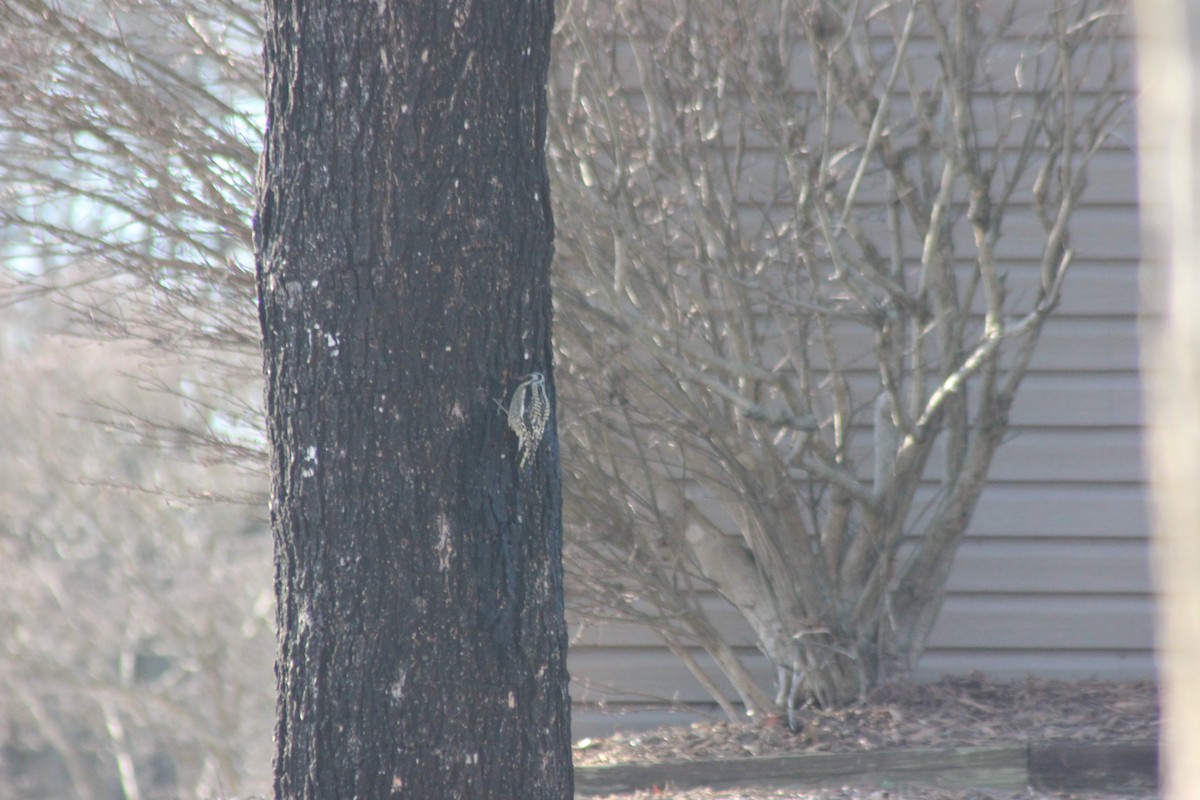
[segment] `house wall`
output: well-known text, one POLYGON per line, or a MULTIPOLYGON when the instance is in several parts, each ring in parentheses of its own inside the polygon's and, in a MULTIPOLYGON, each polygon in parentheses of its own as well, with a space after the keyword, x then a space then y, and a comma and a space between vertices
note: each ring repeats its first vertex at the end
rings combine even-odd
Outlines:
MULTIPOLYGON (((977 670, 998 678, 1043 677, 1149 678, 1153 676, 1153 600, 1148 568, 1147 490, 1142 461, 1142 414, 1137 333, 1139 248, 1133 120, 1125 120, 1092 165, 1087 195, 1074 219, 1071 242, 1077 253, 1061 307, 1047 324, 1032 368, 1015 403, 1009 440, 1000 451, 956 562, 943 611, 916 672, 918 679, 977 670)), ((575 702, 652 703, 656 700, 704 704, 710 698, 688 671, 648 630, 623 624, 576 625, 570 661, 575 702)), ((711 597, 712 612, 768 686, 771 671, 741 628, 737 613, 719 598, 711 597)), ((1018 213, 1006 228, 1005 257, 1019 259, 1024 221, 1018 213)), ((696 658, 720 684, 721 676, 699 651, 696 658)))

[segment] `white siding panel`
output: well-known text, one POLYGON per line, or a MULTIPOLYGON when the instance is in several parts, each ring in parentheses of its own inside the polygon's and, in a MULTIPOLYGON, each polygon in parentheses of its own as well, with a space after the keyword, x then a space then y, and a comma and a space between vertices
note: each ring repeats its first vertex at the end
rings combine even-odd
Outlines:
MULTIPOLYGON (((987 75, 993 76, 997 86, 1003 88, 1011 86, 1014 72, 1030 72, 1038 67, 1039 44, 1017 41, 986 43, 986 58, 983 67, 987 75)), ((917 32, 906 51, 905 63, 910 66, 916 76, 916 85, 923 88, 933 85, 942 72, 938 62, 939 49, 926 30, 922 36, 923 19, 916 24, 917 32)), ((1120 70, 1117 85, 1127 91, 1133 89, 1133 77, 1130 65, 1132 42, 1124 42, 1115 46, 1113 54, 1101 49, 1094 58, 1095 67, 1082 87, 1083 91, 1097 91, 1105 85, 1105 74, 1111 65, 1120 70)), ((810 47, 800 43, 793 51, 789 81, 790 87, 799 92, 809 93, 817 90, 812 73, 810 47)), ((894 46, 893 40, 889 37, 878 40, 875 57, 886 64, 890 64, 894 46)), ((1047 28, 1041 27, 1034 30, 1034 35, 1045 35, 1047 28)), ((909 83, 901 78, 898 87, 905 90, 909 83)), ((1043 27, 1047 18, 1044 12, 1041 17, 1043 27)), ((1042 63, 1041 68, 1046 70, 1046 64, 1042 63)), ((980 75, 980 82, 987 79, 980 75)))
POLYGON ((1142 460, 1142 438, 1138 429, 1112 429, 1091 430, 1043 429, 1015 432, 1012 439, 1004 444, 996 455, 990 475, 991 482, 1116 483, 1140 483, 1143 477, 1142 460))
MULTIPOLYGON (((1033 596, 1043 592, 1139 595, 1145 597, 1152 593, 1147 548, 1141 539, 1067 541, 1056 539, 981 539, 968 537, 960 547, 948 585, 949 593, 980 592, 994 594, 1009 593, 1033 596)), ((995 613, 1004 611, 993 606, 995 613)))
MULTIPOLYGON (((1130 650, 1097 647, 1087 649, 1025 650, 981 648, 930 649, 911 676, 918 680, 931 680, 947 674, 963 674, 978 670, 998 679, 1019 679, 1032 675, 1044 678, 1069 680, 1096 677, 1111 680, 1131 679, 1146 680, 1155 677, 1154 654, 1150 649, 1130 650)), ((644 704, 671 703, 708 705, 712 699, 678 659, 663 649, 610 649, 572 650, 569 666, 572 677, 571 696, 575 703, 621 703, 644 704)), ((755 651, 744 651, 743 658, 749 671, 764 686, 772 686, 773 672, 766 659, 755 651)), ((737 697, 707 657, 697 653, 696 658, 714 681, 725 687, 731 699, 737 697)))
MULTIPOLYGON (((1136 428, 1142 424, 1142 389, 1136 375, 1122 372, 1086 372, 1072 373, 1053 371, 1032 373, 1025 379, 1017 396, 1009 419, 1015 435, 1024 427, 1099 428, 1136 428)), ((849 388, 855 398, 873 397, 881 390, 877 372, 858 372, 849 375, 849 388)))
POLYGON ((929 641, 929 649, 979 649, 1015 651, 1039 650, 1044 651, 1101 649, 1116 651, 1147 651, 1153 648, 1153 602, 1150 596, 1050 595, 1032 593, 1028 595, 949 595, 929 641))
MULTIPOLYGON (((1123 146, 1116 149, 1099 150, 1088 163, 1088 185, 1081 199, 1081 205, 1086 207, 1127 206, 1136 202, 1137 185, 1135 160, 1129 148, 1123 146)), ((728 185, 741 203, 751 207, 768 206, 775 202, 787 203, 792 194, 791 184, 785 168, 770 147, 750 151, 744 155, 736 173, 731 173, 728 185)), ((868 171, 857 196, 861 207, 884 203, 889 198, 888 185, 879 171, 868 171)), ((1031 205, 1032 198, 1029 188, 1033 181, 1031 176, 1012 197, 1014 207, 1031 205)))
MULTIPOLYGON (((1140 255, 1140 226, 1137 216, 1130 213, 1125 206, 1080 206, 1072 217, 1070 227, 1071 245, 1080 261, 1136 263, 1140 255)), ((1014 205, 1005 214, 1001 236, 996 244, 995 257, 1003 261, 1039 260, 1043 257, 1046 232, 1033 209, 1014 205)), ((744 234, 753 235, 760 231, 778 230, 791 221, 791 212, 786 204, 780 204, 765 215, 759 207, 744 205, 739 210, 736 218, 744 234)), ((877 219, 865 218, 861 228, 886 252, 890 236, 885 217, 881 212, 877 219)), ((968 225, 955 226, 951 234, 956 252, 966 257, 975 253, 973 234, 968 225)), ((903 253, 906 259, 919 259, 923 242, 910 231, 906 231, 903 253)))
MULTIPOLYGON (((995 648, 1009 646, 1018 650, 1068 648, 1083 649, 1102 641, 1106 648, 1129 649, 1149 647, 1152 590, 1145 544, 1137 540, 1109 541, 967 540, 961 547, 949 585, 946 603, 929 646, 936 648, 995 648), (1061 629, 1070 628, 1066 638, 1061 629)), ((623 622, 587 623, 574 622, 571 628, 572 647, 654 648, 662 644, 658 636, 646 626, 623 622)), ((754 648, 754 637, 737 610, 716 594, 706 594, 701 601, 706 613, 731 646, 754 648)))
MULTIPOLYGON (((622 622, 607 622, 600 624, 593 623, 579 624, 571 627, 571 644, 576 647, 599 647, 642 648, 662 646, 661 639, 646 626, 622 622)), ((728 643, 737 648, 755 649, 755 638, 738 611, 720 596, 714 593, 707 593, 701 597, 701 604, 714 625, 721 631, 728 643)))
MULTIPOLYGON (((1047 320, 1030 366, 1031 372, 1110 372, 1135 377, 1140 363, 1136 320, 1132 311, 1125 317, 1056 315, 1047 320)), ((838 331, 842 362, 861 373, 872 369, 873 334, 858 326, 845 326, 838 331)), ((809 355, 818 370, 826 364, 822 348, 810 348, 809 355)), ((1006 352, 1011 354, 1014 347, 1008 346, 1006 352)))
MULTIPOLYGON (((998 450, 989 473, 989 484, 1018 483, 1081 484, 1116 484, 1139 483, 1143 480, 1142 459, 1142 437, 1140 429, 1110 427, 1090 428, 1040 427, 1036 428, 1013 428, 1008 433, 1008 439, 998 450)), ((851 455, 858 467, 860 475, 865 479, 870 465, 870 443, 865 435, 851 446, 851 455)), ((926 467, 925 479, 938 480, 943 472, 942 459, 934 457, 926 467)))
MULTIPOLYGON (((1153 678, 1153 596, 1148 564, 1148 511, 1142 452, 1138 325, 1140 234, 1136 203, 1136 161, 1126 144, 1133 139, 1131 131, 1097 153, 1090 166, 1089 183, 1070 233, 1076 258, 1058 311, 1048 322, 1011 415, 1011 435, 1000 451, 951 575, 946 603, 915 677, 928 678, 979 670, 996 677, 1153 678)), ((570 658, 576 700, 709 703, 707 693, 651 632, 629 625, 576 628, 570 658)), ((1043 230, 1023 197, 1008 212, 998 250, 1013 310, 1028 306, 1037 289, 1043 230)), ((758 226, 778 184, 769 149, 751 150, 736 186, 747 235, 758 226)), ((712 595, 703 604, 765 687, 771 684, 772 672, 734 608, 712 595)), ((1045 24, 1045 3, 1023 0, 1014 24, 1017 31, 1041 32, 1045 24)), ((1016 42, 996 48, 987 65, 996 74, 1010 74, 1028 43, 1016 42)), ((871 350, 870 336, 851 331, 846 338, 845 361, 871 350)), ((876 380, 867 358, 855 367, 854 386, 868 397, 876 380)), ((909 54, 917 71, 930 69, 929 43, 918 35, 909 54)), ((801 43, 790 76, 797 87, 811 84, 801 43)), ((966 230, 958 230, 958 257, 968 262, 975 249, 966 230)), ((868 172, 862 187, 864 199, 880 198, 877 175, 868 172)), ((1010 110, 981 95, 980 119, 1010 110)), ((725 683, 706 655, 696 655, 714 681, 725 683)), ((770 211, 771 223, 787 220, 787 203, 770 211)), ((918 503, 930 501, 933 489, 922 488, 918 503)), ((1130 44, 1122 43, 1117 58, 1129 58, 1130 44)), ((909 236, 914 263, 919 244, 909 236)), ((622 74, 633 78, 628 62, 622 74)))
MULTIPOLYGON (((1012 87, 1014 73, 1021 67, 1025 73, 1036 68, 1039 53, 1046 60, 1040 43, 1024 41, 1025 36, 1045 37, 1047 18, 1045 0, 1034 0, 1033 6, 1040 6, 1041 13, 1026 17, 1028 26, 1007 29, 1008 34, 1022 38, 988 42, 984 68, 996 87, 1006 94, 1012 87)), ((1118 72, 1117 86, 1126 91, 1134 89, 1134 76, 1131 64, 1132 42, 1125 41, 1116 44, 1110 52, 1106 47, 1099 48, 1092 58, 1094 67, 1082 86, 1083 92, 1095 92, 1105 87, 1107 71, 1113 66, 1118 72)), ((918 22, 907 50, 905 62, 913 68, 917 86, 927 88, 935 83, 941 72, 937 62, 938 47, 922 20, 918 22)), ((614 59, 619 88, 628 94, 640 93, 643 81, 636 65, 633 43, 623 34, 601 60, 614 59)), ((791 51, 788 66, 788 88, 799 94, 810 94, 817 90, 812 67, 810 46, 801 40, 791 51)), ((890 65, 895 41, 889 36, 877 40, 876 59, 890 65)), ((901 77, 893 105, 906 105, 908 81, 901 77)), ((565 89, 570 86, 570 75, 565 72, 558 72, 559 86, 565 89)), ((644 50, 646 45, 644 40, 639 43, 644 50)), ((996 93, 986 95, 989 101, 996 93)))
POLYGON ((1030 369, 1038 371, 1101 371, 1134 373, 1139 369, 1140 357, 1135 320, 1115 320, 1108 318, 1085 318, 1055 317, 1047 321, 1030 369))
POLYGON ((944 651, 932 651, 926 654, 914 673, 916 679, 932 680, 944 675, 960 675, 979 670, 994 678, 1002 680, 1018 680, 1030 676, 1063 680, 1077 680, 1097 677, 1106 680, 1153 680, 1156 674, 1154 656, 1151 651, 1117 651, 1097 649, 1089 650, 1049 652, 1041 651, 972 651, 966 650, 944 651))
MULTIPOLYGON (((1029 374, 1023 382, 1009 417, 1014 438, 1024 428, 1138 428, 1142 423, 1142 388, 1136 375, 1123 372, 1087 372, 1042 371, 1029 374)), ((878 377, 876 373, 861 372, 849 374, 849 388, 855 398, 873 397, 880 390, 878 377)))
POLYGON ((971 535, 998 537, 1019 537, 1036 536, 1066 540, 1085 537, 1145 538, 1148 534, 1148 497, 1146 487, 1140 483, 1112 486, 1079 484, 1063 486, 1037 485, 990 485, 985 490, 979 501, 969 529, 971 535))
POLYGON ((1072 266, 1065 283, 1061 305, 1055 313, 1057 318, 1076 316, 1086 316, 1125 317, 1118 324, 1129 324, 1129 319, 1135 316, 1140 292, 1138 265, 1136 261, 1124 262, 1106 262, 1081 259, 1072 266))
MULTIPOLYGON (((1115 325, 1129 324, 1135 317, 1139 288, 1138 265, 1132 261, 1090 260, 1082 257, 1071 266, 1064 286, 1061 303, 1054 315, 1054 320, 1069 317, 1110 317, 1115 325)), ((1006 261, 998 266, 1004 276, 1011 308, 1029 308, 1041 285, 1040 265, 1027 261, 1006 261)), ((980 292, 972 309, 981 315, 986 310, 986 300, 980 292)))
MULTIPOLYGON (((582 650, 586 648, 653 648, 662 646, 662 640, 649 627, 629 622, 575 622, 568 611, 568 619, 570 646, 576 650, 582 650)), ((746 645, 752 642, 741 642, 746 645)))
MULTIPOLYGON (((574 702, 621 702, 652 703, 656 702, 693 703, 711 702, 711 698, 682 663, 665 649, 599 648, 571 650, 568 666, 572 677, 571 695, 574 702)), ((750 671, 763 686, 771 686, 773 672, 767 660, 755 651, 746 651, 744 659, 750 671)), ((728 696, 736 698, 731 686, 726 682, 710 659, 702 653, 696 653, 695 658, 710 677, 725 689, 728 696)))
POLYGON ((1142 419, 1142 390, 1136 375, 1121 373, 1069 373, 1045 372, 1031 375, 1023 382, 1010 415, 1011 425, 1018 429, 1024 426, 1076 428, 1116 427, 1129 428, 1140 426, 1142 419))

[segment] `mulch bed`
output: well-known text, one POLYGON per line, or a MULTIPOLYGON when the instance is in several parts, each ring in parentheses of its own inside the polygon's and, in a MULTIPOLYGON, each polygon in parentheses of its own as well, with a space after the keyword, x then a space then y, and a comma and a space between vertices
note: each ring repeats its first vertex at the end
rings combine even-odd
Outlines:
MULTIPOLYGON (((934 683, 894 683, 877 688, 861 705, 834 711, 806 709, 800 717, 800 729, 794 733, 776 718, 741 724, 716 721, 580 741, 575 744, 575 764, 580 767, 622 764, 693 761, 905 748, 955 748, 1027 742, 1073 742, 1095 744, 1157 741, 1159 717, 1156 688, 1152 682, 1056 681, 1033 679, 1003 683, 974 675, 947 678, 934 683)), ((1096 798, 1116 796, 1099 793, 992 793, 955 790, 844 787, 799 794, 775 789, 671 792, 669 788, 610 797, 745 800, 764 798, 919 798, 930 800, 981 800, 1008 798, 1096 798)), ((1146 794, 1121 796, 1154 797, 1146 794)))
POLYGON ((932 788, 888 788, 848 786, 834 789, 817 789, 810 791, 756 789, 720 790, 703 789, 678 792, 667 789, 660 789, 595 797, 591 800, 1157 800, 1158 796, 1154 794, 1133 795, 1121 793, 1087 792, 1040 792, 1032 790, 1012 793, 932 788))

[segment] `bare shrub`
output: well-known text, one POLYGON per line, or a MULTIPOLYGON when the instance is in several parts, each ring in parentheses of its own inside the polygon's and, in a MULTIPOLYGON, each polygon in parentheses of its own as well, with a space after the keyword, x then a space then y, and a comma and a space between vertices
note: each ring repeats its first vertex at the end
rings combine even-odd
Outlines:
POLYGON ((678 652, 688 643, 706 650, 752 712, 803 702, 837 705, 916 663, 938 613, 953 559, 1007 428, 1009 410, 1076 254, 1069 224, 1085 188, 1088 163, 1128 108, 1119 4, 1103 2, 729 3, 585 2, 571 3, 562 24, 551 138, 559 223, 559 346, 572 380, 564 380, 566 469, 575 581, 584 609, 648 623, 678 652), (737 608, 779 674, 773 700, 755 682, 714 626, 702 589, 710 587, 737 608))

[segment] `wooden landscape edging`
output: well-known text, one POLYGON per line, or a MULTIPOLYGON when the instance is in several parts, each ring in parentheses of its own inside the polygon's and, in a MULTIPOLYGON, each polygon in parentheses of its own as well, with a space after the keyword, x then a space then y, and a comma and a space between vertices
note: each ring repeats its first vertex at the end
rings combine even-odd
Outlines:
POLYGON ((1096 789, 1157 788, 1158 752, 1156 744, 1147 742, 1135 743, 1108 744, 1031 742, 1028 747, 1029 784, 1035 788, 1052 790, 1096 789))
POLYGON ((606 794, 658 787, 676 788, 752 786, 779 788, 797 788, 847 784, 914 785, 1005 790, 1019 790, 1030 786, 1046 789, 1102 789, 1153 788, 1157 782, 1157 748, 1151 743, 1095 744, 1033 742, 1022 744, 933 749, 901 749, 638 764, 580 767, 575 770, 575 787, 579 795, 606 794))

